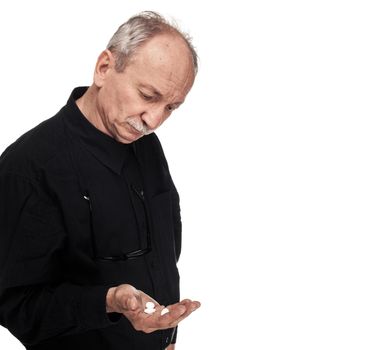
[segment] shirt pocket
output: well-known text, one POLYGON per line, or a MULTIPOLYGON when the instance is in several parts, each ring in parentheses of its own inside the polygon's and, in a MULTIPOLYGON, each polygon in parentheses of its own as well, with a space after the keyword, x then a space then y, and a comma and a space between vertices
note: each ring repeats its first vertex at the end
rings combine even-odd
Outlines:
POLYGON ((129 193, 119 192, 112 195, 109 192, 106 197, 99 193, 94 192, 85 195, 88 202, 89 222, 89 226, 95 260, 111 257, 122 260, 124 255, 129 253, 146 247, 146 232, 140 232, 142 231, 138 224, 135 211, 129 193))

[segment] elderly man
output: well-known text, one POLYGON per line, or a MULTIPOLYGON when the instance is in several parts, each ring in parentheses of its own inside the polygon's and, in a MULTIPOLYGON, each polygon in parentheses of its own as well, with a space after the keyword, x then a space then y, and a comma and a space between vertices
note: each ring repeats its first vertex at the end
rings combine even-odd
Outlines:
POLYGON ((84 349, 174 349, 177 324, 200 306, 199 302, 186 299, 179 302, 179 277, 176 264, 181 250, 181 224, 178 194, 171 178, 166 160, 158 139, 153 132, 181 105, 192 86, 197 69, 197 57, 188 37, 155 13, 145 12, 132 18, 120 27, 97 60, 93 84, 88 88, 75 88, 66 105, 57 114, 26 133, 5 150, 0 160, 0 321, 29 349, 37 350, 84 349))

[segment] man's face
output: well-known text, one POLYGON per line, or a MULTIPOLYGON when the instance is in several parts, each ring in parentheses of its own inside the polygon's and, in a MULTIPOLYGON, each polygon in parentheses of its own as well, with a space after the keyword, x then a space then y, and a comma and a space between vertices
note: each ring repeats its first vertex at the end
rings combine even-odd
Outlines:
POLYGON ((124 143, 130 143, 145 135, 154 131, 169 117, 171 113, 183 103, 187 94, 191 88, 194 80, 194 70, 191 56, 185 42, 181 38, 170 35, 160 35, 153 38, 144 44, 131 59, 124 71, 119 73, 114 70, 114 58, 110 52, 99 59, 95 76, 95 85, 99 88, 96 103, 96 111, 102 124, 101 129, 118 141, 124 143))

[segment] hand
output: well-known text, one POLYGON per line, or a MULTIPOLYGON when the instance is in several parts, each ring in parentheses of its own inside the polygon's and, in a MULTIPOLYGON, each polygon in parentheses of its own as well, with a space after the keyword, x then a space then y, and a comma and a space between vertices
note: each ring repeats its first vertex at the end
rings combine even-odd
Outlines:
POLYGON ((107 312, 113 312, 122 313, 131 323, 136 330, 150 333, 159 330, 176 327, 180 322, 191 314, 195 310, 200 307, 200 303, 189 299, 185 299, 178 303, 166 306, 170 312, 161 316, 161 310, 165 308, 148 295, 128 284, 123 284, 116 287, 113 287, 108 290, 106 298, 106 308, 107 312), (154 302, 156 311, 152 314, 146 314, 144 311, 147 301, 154 302))
POLYGON ((175 350, 175 344, 171 344, 165 349, 168 350, 175 350))

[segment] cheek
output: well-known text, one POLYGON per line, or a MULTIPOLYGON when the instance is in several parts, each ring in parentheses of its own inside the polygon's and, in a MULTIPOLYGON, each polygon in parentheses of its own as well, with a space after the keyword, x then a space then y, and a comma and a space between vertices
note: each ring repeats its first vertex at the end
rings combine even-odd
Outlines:
POLYGON ((124 113, 123 108, 122 97, 113 89, 106 89, 99 94, 99 100, 103 116, 103 119, 107 120, 107 123, 111 124, 116 121, 121 119, 124 113))
POLYGON ((134 117, 137 115, 141 115, 144 111, 144 104, 139 97, 135 91, 131 88, 121 88, 116 81, 113 85, 109 84, 101 89, 99 97, 102 105, 103 109, 104 118, 111 124, 115 123, 120 123, 124 122, 129 117, 134 117))
POLYGON ((99 92, 98 99, 100 108, 105 116, 108 118, 112 113, 112 109, 115 104, 115 95, 113 90, 108 88, 109 87, 105 86, 99 92))
POLYGON ((143 108, 139 102, 138 98, 129 93, 125 92, 121 93, 115 94, 114 98, 112 102, 113 103, 112 110, 114 118, 120 121, 125 121, 129 117, 130 117, 142 114, 143 108))

